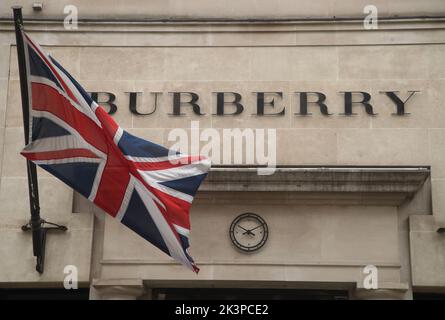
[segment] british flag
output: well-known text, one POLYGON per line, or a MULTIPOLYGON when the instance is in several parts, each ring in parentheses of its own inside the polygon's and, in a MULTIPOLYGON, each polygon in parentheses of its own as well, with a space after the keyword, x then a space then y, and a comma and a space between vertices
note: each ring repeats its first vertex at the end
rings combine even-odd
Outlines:
POLYGON ((21 154, 58 178, 91 201, 96 205, 173 258, 196 272, 199 271, 189 253, 189 243, 190 223, 189 212, 194 195, 210 168, 210 160, 199 156, 188 156, 134 136, 122 129, 107 113, 103 108, 97 105, 73 77, 52 57, 44 53, 39 45, 23 32, 27 71, 30 118, 29 144, 25 147, 21 154))

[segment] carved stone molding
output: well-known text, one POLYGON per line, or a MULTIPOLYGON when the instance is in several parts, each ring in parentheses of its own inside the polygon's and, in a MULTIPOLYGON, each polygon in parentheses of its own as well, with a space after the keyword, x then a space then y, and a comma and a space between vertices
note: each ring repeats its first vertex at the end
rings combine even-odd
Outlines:
POLYGON ((146 291, 144 286, 142 280, 138 279, 113 279, 109 280, 93 280, 93 286, 95 293, 95 298, 105 300, 135 300, 145 295, 146 291))
MULTIPOLYGON (((240 197, 248 197, 249 192, 265 192, 265 197, 269 198, 280 195, 288 201, 319 201, 340 201, 346 203, 380 203, 396 205, 402 203, 405 199, 413 196, 422 186, 431 173, 428 167, 379 167, 373 168, 333 167, 277 168, 273 175, 258 175, 256 168, 235 168, 212 168, 211 172, 201 187, 198 195, 199 199, 214 198, 210 193, 217 192, 238 192, 240 197)), ((219 197, 219 201, 224 200, 219 197)))

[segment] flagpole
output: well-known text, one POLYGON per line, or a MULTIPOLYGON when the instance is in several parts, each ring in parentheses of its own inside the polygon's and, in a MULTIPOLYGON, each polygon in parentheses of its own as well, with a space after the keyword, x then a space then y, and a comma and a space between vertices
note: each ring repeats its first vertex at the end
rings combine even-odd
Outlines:
MULTIPOLYGON (((40 215, 40 210, 38 186, 37 172, 36 165, 32 162, 26 159, 30 211, 31 217, 28 224, 21 227, 23 231, 32 230, 33 254, 36 258, 36 269, 39 273, 43 273, 44 269, 45 246, 46 240, 46 232, 49 230, 57 230, 66 231, 67 227, 44 221, 40 215), (52 227, 44 227, 43 224, 48 224, 52 227)), ((24 129, 25 145, 29 144, 30 128, 30 117, 29 108, 30 104, 28 91, 29 93, 27 74, 28 74, 25 55, 25 51, 22 31, 23 27, 22 6, 12 6, 13 12, 15 30, 18 62, 22 105, 23 123, 24 129)))
MULTIPOLYGON (((42 245, 45 236, 42 230, 42 220, 40 216, 40 211, 38 187, 37 173, 35 164, 28 160, 26 162, 27 167, 28 187, 29 198, 31 218, 29 224, 32 232, 33 246, 33 253, 37 258, 36 270, 40 273, 43 273, 43 266, 41 262, 43 254, 42 253, 43 246, 42 245)), ((28 86, 26 64, 22 31, 23 25, 22 10, 22 6, 13 6, 13 10, 15 29, 17 52, 20 81, 23 121, 25 141, 26 146, 29 142, 29 103, 28 86)))

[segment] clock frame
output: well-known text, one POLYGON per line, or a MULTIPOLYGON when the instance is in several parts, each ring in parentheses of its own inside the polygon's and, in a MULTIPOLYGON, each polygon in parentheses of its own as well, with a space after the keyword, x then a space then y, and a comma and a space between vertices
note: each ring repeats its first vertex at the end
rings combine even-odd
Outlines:
POLYGON ((260 249, 264 246, 267 241, 269 234, 268 227, 266 221, 262 217, 257 214, 251 212, 247 212, 239 215, 233 220, 230 226, 229 231, 229 235, 232 242, 235 247, 240 250, 244 252, 254 252, 260 249), (250 222, 249 223, 249 227, 247 227, 246 221, 250 222))

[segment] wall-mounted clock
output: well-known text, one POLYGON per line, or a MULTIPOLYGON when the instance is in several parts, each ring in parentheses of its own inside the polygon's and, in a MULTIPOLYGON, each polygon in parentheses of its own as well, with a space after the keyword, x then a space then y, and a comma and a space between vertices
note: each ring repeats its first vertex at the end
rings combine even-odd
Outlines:
POLYGON ((268 238, 268 227, 264 219, 258 215, 254 213, 245 213, 236 217, 231 224, 229 232, 230 238, 233 244, 239 249, 246 252, 252 252, 257 250, 264 246, 268 238))

